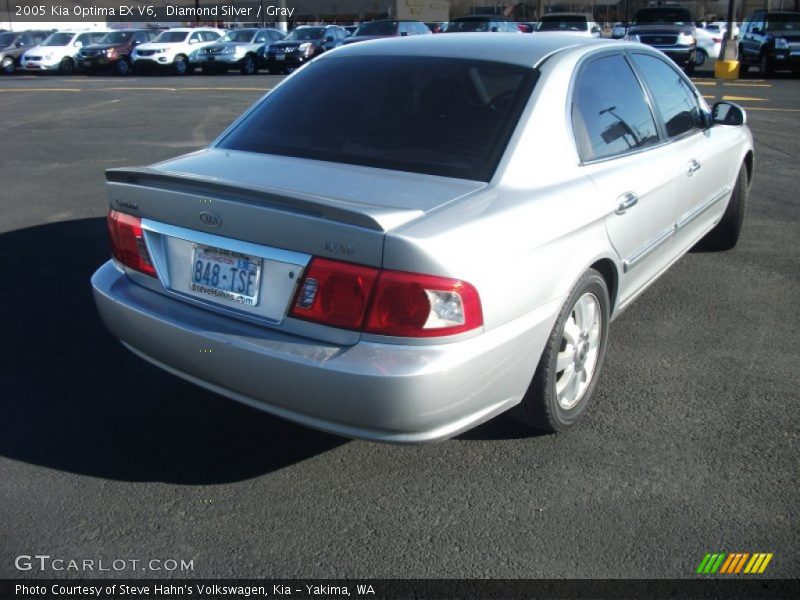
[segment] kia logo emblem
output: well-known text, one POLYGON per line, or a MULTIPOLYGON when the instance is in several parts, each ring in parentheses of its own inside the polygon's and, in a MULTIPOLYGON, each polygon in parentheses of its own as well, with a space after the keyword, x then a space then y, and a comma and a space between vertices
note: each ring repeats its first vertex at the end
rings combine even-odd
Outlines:
POLYGON ((208 211, 204 211, 199 214, 199 218, 202 224, 208 227, 215 228, 219 227, 221 224, 221 218, 217 214, 208 211))

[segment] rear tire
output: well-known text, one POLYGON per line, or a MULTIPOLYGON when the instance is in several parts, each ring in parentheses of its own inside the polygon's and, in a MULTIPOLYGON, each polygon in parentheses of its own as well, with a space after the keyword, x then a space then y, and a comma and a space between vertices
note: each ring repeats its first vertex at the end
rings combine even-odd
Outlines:
POLYGON ((560 431, 574 424, 590 404, 602 367, 607 347, 610 306, 608 287, 602 276, 596 271, 590 268, 575 285, 558 316, 529 387, 520 404, 512 409, 510 416, 523 424, 548 432, 560 431))
POLYGON ((698 243, 698 247, 703 250, 724 251, 736 247, 743 225, 749 193, 749 181, 746 166, 742 164, 728 205, 719 223, 698 243))

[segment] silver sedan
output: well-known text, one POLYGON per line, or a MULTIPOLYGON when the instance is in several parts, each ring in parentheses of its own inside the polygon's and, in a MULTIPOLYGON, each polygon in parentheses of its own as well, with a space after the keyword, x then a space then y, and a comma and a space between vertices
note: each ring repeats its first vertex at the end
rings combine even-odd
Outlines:
POLYGON ((408 443, 446 439, 506 411, 535 428, 555 432, 573 424, 587 409, 601 373, 611 321, 683 254, 698 243, 710 249, 731 249, 740 235, 754 163, 752 138, 741 107, 722 101, 710 109, 687 77, 663 54, 640 44, 559 36, 457 34, 383 40, 335 49, 303 67, 255 104, 206 149, 151 166, 106 171, 111 209, 108 218, 113 255, 91 278, 96 302, 106 326, 136 355, 188 381, 276 415, 344 436, 408 443))

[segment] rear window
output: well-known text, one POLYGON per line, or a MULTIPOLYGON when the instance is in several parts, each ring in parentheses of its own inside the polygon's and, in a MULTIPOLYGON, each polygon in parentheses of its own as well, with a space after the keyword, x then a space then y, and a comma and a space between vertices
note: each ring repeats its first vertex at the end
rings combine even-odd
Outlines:
POLYGON ((684 8, 672 7, 656 7, 641 9, 634 14, 633 24, 665 24, 688 25, 692 24, 692 18, 690 12, 684 8))
POLYGON ((588 23, 586 17, 580 16, 572 16, 566 15, 564 16, 543 16, 540 21, 538 31, 574 31, 583 32, 588 31, 588 23))
POLYGON ((312 159, 483 181, 490 180, 532 88, 537 74, 534 69, 500 63, 462 59, 397 56, 330 58, 311 63, 271 93, 219 144, 221 148, 312 159))
POLYGON ((354 36, 392 36, 397 32, 399 23, 390 21, 376 21, 374 22, 370 22, 360 25, 354 34, 354 36))

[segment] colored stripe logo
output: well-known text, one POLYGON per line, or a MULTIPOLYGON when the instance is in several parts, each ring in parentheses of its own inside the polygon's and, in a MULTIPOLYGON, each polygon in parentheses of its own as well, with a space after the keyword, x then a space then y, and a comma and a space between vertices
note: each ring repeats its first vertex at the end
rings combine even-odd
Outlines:
POLYGON ((752 553, 741 552, 737 553, 706 553, 696 571, 697 574, 763 574, 773 557, 773 553, 752 553))

